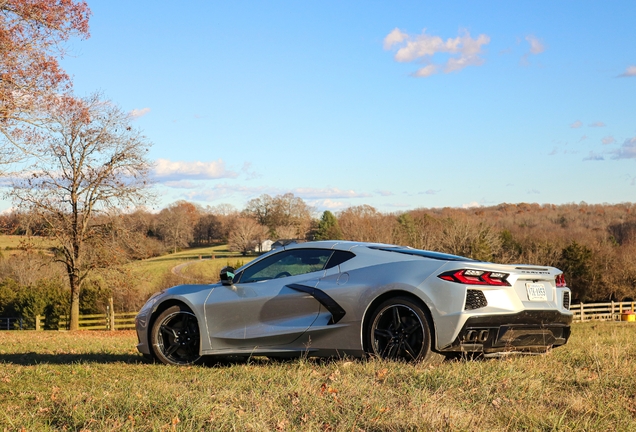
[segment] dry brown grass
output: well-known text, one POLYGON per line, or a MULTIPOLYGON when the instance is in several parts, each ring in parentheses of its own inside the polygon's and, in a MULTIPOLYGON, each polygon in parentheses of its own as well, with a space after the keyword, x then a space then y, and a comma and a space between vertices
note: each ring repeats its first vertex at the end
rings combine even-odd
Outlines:
POLYGON ((142 363, 134 347, 136 340, 134 332, 0 332, 0 430, 78 430, 91 431, 114 430, 347 430, 388 431, 419 430, 636 430, 636 325, 629 323, 575 324, 571 343, 544 356, 516 357, 500 360, 456 361, 430 365, 344 359, 325 361, 304 359, 280 363, 257 357, 245 363, 181 368, 142 363))

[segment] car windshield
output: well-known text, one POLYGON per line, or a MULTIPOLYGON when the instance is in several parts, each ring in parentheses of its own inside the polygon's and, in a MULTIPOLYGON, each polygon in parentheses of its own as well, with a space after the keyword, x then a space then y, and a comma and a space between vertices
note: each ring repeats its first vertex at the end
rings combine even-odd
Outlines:
POLYGON ((370 246, 371 250, 372 249, 380 250, 390 252, 394 252, 411 255, 420 256, 433 259, 451 261, 479 261, 468 258, 460 256, 438 252, 429 251, 409 248, 405 247, 382 247, 370 246))

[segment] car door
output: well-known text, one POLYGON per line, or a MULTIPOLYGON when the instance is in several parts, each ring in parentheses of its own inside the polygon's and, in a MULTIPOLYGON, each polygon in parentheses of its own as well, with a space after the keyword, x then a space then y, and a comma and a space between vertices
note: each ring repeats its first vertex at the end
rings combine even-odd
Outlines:
POLYGON ((327 249, 291 249, 270 256, 246 268, 237 277, 232 287, 222 286, 215 288, 207 299, 205 309, 212 346, 216 348, 229 347, 251 348, 265 346, 278 346, 292 343, 309 328, 320 312, 320 303, 309 294, 291 288, 287 285, 296 284, 315 287, 320 277, 324 276, 326 264, 333 252, 327 249), (215 320, 222 321, 215 324, 215 320))

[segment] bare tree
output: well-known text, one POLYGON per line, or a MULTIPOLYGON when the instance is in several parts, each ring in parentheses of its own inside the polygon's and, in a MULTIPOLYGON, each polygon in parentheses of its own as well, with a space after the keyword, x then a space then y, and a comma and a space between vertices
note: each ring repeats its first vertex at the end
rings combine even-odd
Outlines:
POLYGON ((281 239, 295 239, 299 238, 298 230, 295 226, 285 225, 283 226, 278 226, 275 230, 276 238, 281 239))
POLYGON ((282 237, 278 232, 281 227, 292 227, 295 232, 294 238, 304 238, 310 228, 312 217, 311 218, 312 209, 300 198, 295 196, 291 193, 287 193, 273 198, 266 194, 260 196, 249 201, 244 212, 248 216, 255 218, 260 224, 265 225, 273 232, 276 231, 278 237, 282 237))
POLYGON ((247 217, 242 217, 236 219, 229 237, 229 249, 233 251, 239 251, 244 255, 254 250, 256 246, 267 234, 268 228, 258 223, 255 219, 247 217))
POLYGON ((389 243, 392 241, 393 237, 392 233, 393 227, 396 223, 395 217, 388 215, 384 215, 371 206, 367 205, 360 205, 347 208, 339 214, 338 221, 344 239, 359 241, 365 241, 389 243))
POLYGON ((159 233, 164 242, 171 247, 175 254, 178 248, 183 247, 187 247, 194 238, 194 228, 199 218, 199 212, 195 205, 186 201, 178 201, 160 212, 158 216, 158 225, 159 233))
POLYGON ((12 187, 9 193, 17 207, 38 215, 45 222, 49 235, 57 241, 58 249, 57 260, 65 265, 71 290, 70 329, 78 329, 79 299, 81 286, 90 270, 98 265, 92 258, 97 258, 93 252, 108 232, 102 224, 96 222, 96 216, 107 214, 109 210, 119 206, 125 208, 143 203, 149 196, 146 188, 150 164, 146 157, 150 143, 137 131, 131 127, 129 116, 110 102, 102 101, 98 94, 84 99, 62 96, 57 99, 47 114, 47 121, 38 135, 25 135, 26 144, 35 149, 38 156, 32 158, 24 170, 12 174, 12 187))

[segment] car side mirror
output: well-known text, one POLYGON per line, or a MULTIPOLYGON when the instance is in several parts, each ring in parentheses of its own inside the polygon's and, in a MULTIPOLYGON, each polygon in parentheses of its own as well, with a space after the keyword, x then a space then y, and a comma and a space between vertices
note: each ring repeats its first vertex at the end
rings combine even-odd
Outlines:
POLYGON ((234 268, 230 266, 226 266, 221 269, 220 276, 221 281, 222 285, 227 286, 232 286, 233 284, 234 279, 235 275, 235 270, 234 268))

